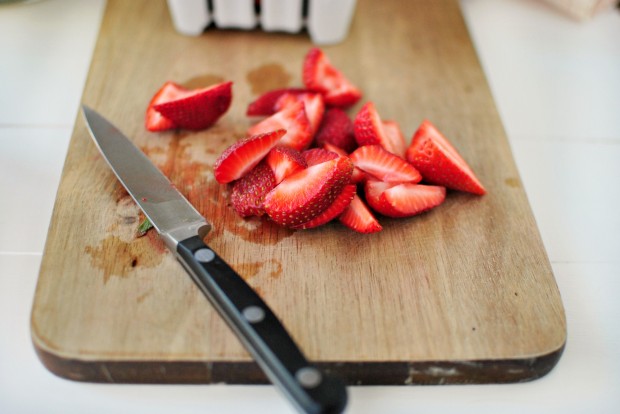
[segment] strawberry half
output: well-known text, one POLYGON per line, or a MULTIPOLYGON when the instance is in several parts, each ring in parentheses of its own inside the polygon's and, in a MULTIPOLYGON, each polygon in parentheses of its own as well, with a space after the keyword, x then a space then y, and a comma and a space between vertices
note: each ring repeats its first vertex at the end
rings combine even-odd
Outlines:
POLYGON ((269 116, 278 111, 276 104, 282 95, 287 94, 301 94, 309 92, 309 90, 300 88, 285 88, 281 89, 278 89, 267 92, 261 95, 248 105, 246 113, 247 116, 269 116))
POLYGON ((469 166, 450 143, 429 120, 425 120, 414 134, 411 144, 406 153, 407 160, 420 171, 425 181, 452 189, 482 195, 486 193, 485 189, 469 166))
POLYGON ((339 70, 334 67, 321 49, 317 48, 312 48, 307 54, 304 61, 302 75, 304 84, 308 89, 323 94, 325 104, 331 106, 346 107, 355 104, 361 97, 361 91, 350 82, 339 70))
POLYGON ((382 230, 382 226, 380 225, 375 217, 363 201, 355 194, 350 204, 340 216, 339 221, 348 228, 360 233, 374 233, 382 230))
POLYGON ((325 111, 325 107, 322 95, 317 93, 307 92, 309 93, 283 94, 278 100, 275 106, 278 111, 283 109, 285 107, 299 101, 303 102, 306 115, 311 127, 311 134, 314 135, 320 124, 325 111))
POLYGON ((307 163, 303 155, 298 151, 290 147, 282 146, 275 146, 268 154, 266 158, 266 162, 273 172, 275 177, 276 184, 278 184, 287 177, 307 167, 307 163))
POLYGON ((288 105, 278 112, 256 124, 249 128, 248 135, 253 135, 281 129, 285 129, 286 133, 282 138, 280 144, 289 146, 297 150, 302 151, 310 145, 313 137, 310 123, 305 113, 304 103, 300 101, 288 105))
POLYGON ((398 156, 404 159, 407 147, 404 136, 399 125, 396 121, 391 121, 387 120, 382 122, 383 130, 385 138, 390 142, 390 146, 394 149, 393 153, 398 156))
POLYGON ((446 191, 445 187, 425 185, 421 185, 410 183, 392 184, 374 180, 367 180, 365 187, 366 200, 374 210, 383 215, 396 218, 403 217, 407 217, 419 214, 439 205, 445 200, 446 191))
POLYGON ((177 127, 192 130, 202 130, 212 125, 229 109, 232 99, 232 82, 224 82, 207 88, 192 90, 187 90, 182 94, 174 99, 161 102, 153 105, 153 109, 172 121, 177 127))
POLYGON ((242 177, 234 182, 232 188, 230 197, 232 205, 236 212, 243 217, 252 216, 260 216, 264 214, 263 203, 264 196, 276 186, 276 180, 274 174, 269 166, 263 161, 242 177))
POLYGON ((307 163, 308 167, 315 165, 338 158, 339 154, 325 149, 317 148, 313 148, 303 152, 302 154, 307 163))
POLYGON ((177 99, 180 95, 181 97, 186 90, 174 82, 167 81, 157 92, 152 98, 147 108, 145 119, 145 126, 148 131, 156 132, 157 131, 163 131, 176 128, 175 122, 165 117, 153 108, 155 105, 172 100, 177 99))
POLYGON ((357 186, 350 184, 345 186, 341 192, 330 206, 315 218, 305 223, 296 226, 292 226, 293 229, 307 229, 314 228, 327 223, 341 215, 351 202, 357 191, 357 186))
POLYGON ((383 181, 392 183, 407 182, 418 183, 422 178, 421 174, 410 164, 403 159, 387 151, 378 145, 366 145, 360 147, 349 155, 355 166, 379 179, 383 181))
POLYGON ((315 139, 318 146, 323 146, 328 143, 341 148, 348 153, 354 150, 357 146, 353 131, 353 123, 347 114, 341 108, 330 108, 325 113, 321 124, 315 136, 315 139))
POLYGON ((214 176, 219 183, 225 184, 240 178, 246 174, 262 160, 280 140, 286 131, 282 129, 247 137, 237 142, 225 150, 218 158, 214 164, 214 176))
MULTIPOLYGON (((392 142, 396 140, 386 133, 384 129, 384 124, 379 115, 373 102, 367 102, 359 111, 354 120, 354 136, 359 146, 368 145, 379 145, 389 152, 399 155, 399 147, 398 143, 392 142)), ((388 126, 392 134, 392 127, 388 126)))
POLYGON ((349 182, 353 167, 352 161, 345 157, 339 158, 312 166, 288 177, 284 180, 265 196, 263 205, 266 212, 275 223, 288 227, 295 226, 305 223, 315 218, 328 208, 349 182))

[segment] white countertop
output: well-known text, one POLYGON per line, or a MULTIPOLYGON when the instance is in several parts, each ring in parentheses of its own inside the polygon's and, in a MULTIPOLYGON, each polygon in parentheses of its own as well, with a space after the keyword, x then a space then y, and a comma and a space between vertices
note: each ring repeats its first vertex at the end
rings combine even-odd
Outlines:
MULTIPOLYGON (((448 386, 349 387, 349 413, 465 412, 470 413, 620 413, 620 142, 620 10, 610 10, 585 23, 577 23, 536 0, 462 0, 463 11, 493 93, 559 285, 567 314, 568 336, 565 352, 555 369, 544 378, 525 384, 448 386)), ((103 11, 104 0, 48 0, 0 7, 0 193, 0 377, 0 413, 238 413, 247 412, 290 413, 290 407, 271 386, 179 385, 119 385, 78 383, 61 379, 48 372, 37 359, 30 341, 29 326, 30 308, 55 195, 103 11)))

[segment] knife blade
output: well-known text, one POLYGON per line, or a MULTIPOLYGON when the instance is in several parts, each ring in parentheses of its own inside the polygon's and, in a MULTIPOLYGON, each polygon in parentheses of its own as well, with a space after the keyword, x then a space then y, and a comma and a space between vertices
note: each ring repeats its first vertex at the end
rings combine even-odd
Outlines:
POLYGON ((118 179, 155 228, 165 243, 202 292, 236 335, 272 383, 277 386, 301 413, 341 413, 346 405, 347 395, 345 386, 339 379, 320 370, 309 362, 270 308, 243 279, 215 252, 202 241, 211 227, 207 221, 143 153, 116 127, 93 109, 82 104, 82 111, 90 134, 95 144, 118 179))

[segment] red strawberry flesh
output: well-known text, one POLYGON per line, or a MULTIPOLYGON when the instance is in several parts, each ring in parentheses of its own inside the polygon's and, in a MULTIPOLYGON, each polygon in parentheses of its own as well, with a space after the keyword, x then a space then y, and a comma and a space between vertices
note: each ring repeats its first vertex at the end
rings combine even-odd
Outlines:
POLYGON ((386 136, 383 126, 383 122, 378 113, 373 102, 367 102, 360 110, 357 114, 354 120, 354 134, 356 141, 359 146, 368 145, 379 145, 388 151, 394 153, 397 151, 390 140, 386 136))
POLYGON ((291 227, 295 229, 307 229, 314 228, 327 223, 341 215, 351 202, 357 191, 357 186, 350 184, 345 186, 341 192, 331 205, 314 219, 300 225, 291 227))
POLYGON ((408 217, 419 214, 437 206, 445 200, 446 191, 444 187, 438 186, 423 185, 408 183, 403 183, 395 185, 368 180, 365 186, 365 190, 368 203, 374 210, 383 215, 396 218, 403 217, 408 217))
POLYGON ((175 122, 167 118, 153 108, 155 105, 172 100, 176 99, 184 94, 186 91, 183 87, 173 82, 167 81, 152 98, 147 108, 145 119, 145 126, 147 130, 155 132, 158 131, 163 131, 176 128, 175 122))
POLYGON ((283 88, 269 91, 261 95, 248 105, 246 114, 249 116, 269 116, 278 111, 276 104, 282 95, 287 94, 302 94, 310 91, 308 89, 296 88, 283 88))
POLYGON ((279 129, 285 129, 286 133, 282 138, 280 144, 289 146, 300 151, 305 149, 311 144, 313 136, 312 135, 311 126, 306 114, 303 102, 299 101, 288 105, 278 112, 256 124, 249 128, 248 135, 253 135, 279 129))
POLYGON ((322 94, 309 92, 307 93, 283 94, 277 101, 275 106, 278 111, 282 110, 287 106, 299 101, 303 102, 306 115, 311 127, 311 134, 314 134, 317 130, 323 117, 325 111, 325 107, 322 94))
POLYGON ((338 158, 340 156, 337 153, 320 148, 312 148, 301 153, 306 161, 308 167, 315 165, 338 158))
POLYGON ((382 227, 364 202, 356 194, 349 205, 341 215, 340 214, 339 220, 343 225, 359 233, 374 233, 382 230, 382 227))
POLYGON ((234 181, 232 188, 230 197, 232 205, 236 212, 243 217, 252 216, 260 216, 264 214, 264 210, 262 205, 264 196, 276 186, 276 182, 275 177, 270 167, 263 161, 238 180, 234 181))
POLYGON ((201 130, 207 128, 215 123, 220 117, 226 113, 230 106, 232 99, 232 82, 224 82, 207 88, 192 90, 188 90, 176 99, 172 100, 168 100, 154 105, 153 108, 162 115, 172 121, 177 127, 190 130, 201 130))
POLYGON ((304 61, 302 75, 305 86, 309 89, 323 94, 326 105, 344 107, 352 105, 360 99, 361 95, 360 90, 351 83, 339 70, 334 67, 321 49, 317 48, 312 48, 307 54, 304 61))
POLYGON ((276 183, 280 183, 283 179, 307 167, 307 162, 300 152, 292 148, 284 146, 277 146, 268 153, 266 158, 266 162, 274 173, 276 183))
POLYGON ((482 195, 486 193, 485 189, 469 166, 452 145, 430 121, 425 120, 415 133, 411 144, 406 153, 407 160, 420 171, 425 181, 452 189, 482 195))
POLYGON ((385 139, 390 142, 389 146, 393 149, 393 153, 398 156, 404 159, 405 157, 406 149, 407 149, 405 140, 399 125, 397 122, 387 120, 382 122, 383 131, 385 139))
POLYGON ((228 148, 219 156, 214 165, 214 176, 219 183, 225 184, 240 178, 246 174, 259 163, 280 140, 286 131, 282 129, 247 137, 239 141, 228 148))
POLYGON ((353 123, 347 114, 341 108, 330 108, 325 113, 321 124, 316 134, 315 139, 318 146, 323 146, 328 143, 341 148, 348 153, 354 150, 357 146, 353 130, 353 123))
POLYGON ((423 178, 413 166, 403 159, 387 151, 378 145, 367 145, 360 147, 349 155, 355 166, 383 181, 388 182, 418 182, 423 178))
POLYGON ((284 180, 265 196, 263 205, 266 212, 275 223, 288 227, 295 226, 308 222, 319 215, 331 205, 342 190, 349 182, 353 167, 352 161, 345 157, 340 157, 336 159, 312 166, 288 177, 284 180))

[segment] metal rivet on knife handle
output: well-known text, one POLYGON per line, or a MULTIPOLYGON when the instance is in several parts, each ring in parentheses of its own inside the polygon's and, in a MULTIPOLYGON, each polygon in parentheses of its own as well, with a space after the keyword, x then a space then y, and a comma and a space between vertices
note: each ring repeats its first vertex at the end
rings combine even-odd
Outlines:
POLYGON ((243 315, 246 320, 251 323, 256 323, 260 322, 264 319, 265 315, 265 313, 263 309, 257 306, 249 306, 242 311, 243 315))
POLYGON ((211 250, 206 248, 202 248, 202 249, 197 250, 194 254, 195 259, 200 262, 205 263, 211 262, 215 257, 215 253, 211 250))

